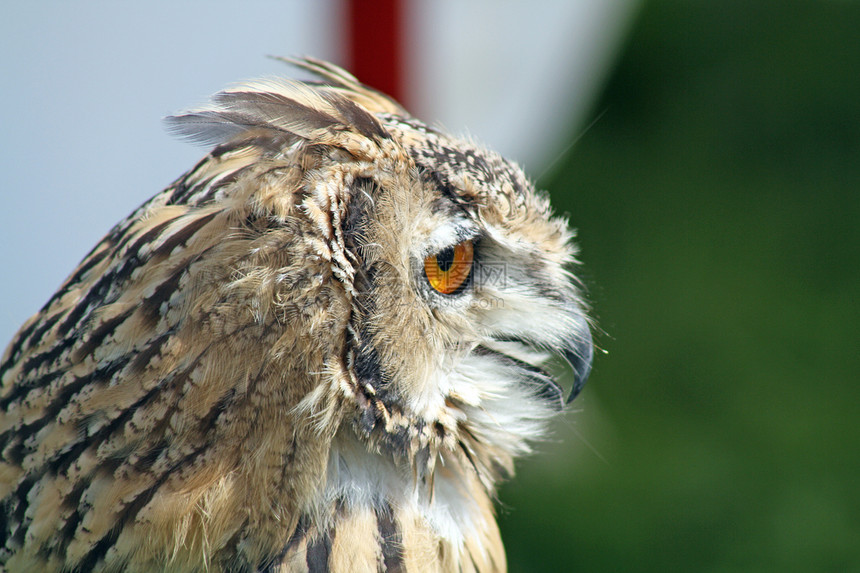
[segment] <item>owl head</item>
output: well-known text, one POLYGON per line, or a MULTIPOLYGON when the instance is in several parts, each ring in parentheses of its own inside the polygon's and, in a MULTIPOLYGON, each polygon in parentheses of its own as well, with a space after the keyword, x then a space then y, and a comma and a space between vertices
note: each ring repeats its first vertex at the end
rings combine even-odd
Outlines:
POLYGON ((469 560, 489 570, 504 568, 504 558, 491 506, 496 484, 513 473, 513 462, 542 432, 547 420, 578 394, 589 374, 593 347, 585 305, 573 270, 575 250, 567 220, 553 214, 547 196, 534 188, 520 168, 491 151, 420 122, 395 103, 331 64, 303 59, 294 63, 320 76, 321 83, 272 80, 249 83, 218 93, 207 106, 167 119, 172 130, 213 149, 199 164, 113 229, 8 348, 3 367, 4 428, 11 428, 4 455, 5 496, 22 517, 9 519, 7 553, 50 557, 55 562, 85 569, 98 564, 170 563, 178 570, 201 562, 237 568, 305 560, 322 559, 333 570, 337 539, 375 547, 374 563, 417 562, 429 553, 452 567, 469 560), (568 398, 549 370, 554 357, 566 359, 574 373, 568 398), (34 530, 22 512, 48 520, 34 530), (367 543, 360 542, 363 518, 372 524, 367 543), (59 493, 44 493, 62 481, 59 493))
POLYGON ((328 81, 321 86, 279 81, 251 83, 217 94, 211 106, 167 119, 173 130, 195 140, 217 145, 214 157, 252 146, 281 168, 267 171, 267 178, 286 177, 276 194, 259 187, 250 198, 271 224, 298 222, 306 232, 290 241, 288 266, 250 268, 249 273, 266 273, 273 284, 267 299, 256 302, 288 325, 296 325, 296 311, 317 308, 321 291, 330 303, 337 299, 338 326, 320 333, 313 318, 299 330, 337 341, 337 350, 320 365, 325 373, 299 407, 311 417, 339 411, 355 436, 374 450, 431 466, 441 451, 460 448, 470 450, 480 475, 490 483, 513 457, 528 450, 527 441, 539 435, 542 421, 576 397, 589 375, 593 343, 581 295, 571 271, 575 250, 567 220, 554 215, 547 196, 533 187, 519 167, 491 151, 421 123, 391 99, 362 85, 342 70, 315 60, 293 62, 328 81), (554 353, 568 359, 575 380, 568 398, 543 366, 554 353), (295 276, 308 276, 307 263, 320 264, 310 284, 295 285, 295 276))

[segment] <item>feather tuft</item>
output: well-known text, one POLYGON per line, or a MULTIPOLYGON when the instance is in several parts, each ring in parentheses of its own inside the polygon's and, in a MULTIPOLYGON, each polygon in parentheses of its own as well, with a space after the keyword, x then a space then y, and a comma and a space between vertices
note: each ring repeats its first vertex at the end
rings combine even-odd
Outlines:
POLYGON ((267 79, 250 82, 218 93, 212 97, 211 103, 198 109, 165 118, 165 122, 169 131, 192 142, 209 146, 225 143, 249 131, 260 130, 289 134, 313 142, 334 144, 338 133, 351 132, 368 139, 379 140, 391 137, 373 113, 397 111, 402 113, 402 108, 390 99, 362 85, 350 74, 332 65, 313 60, 284 60, 316 74, 336 85, 318 85, 283 79, 267 79))

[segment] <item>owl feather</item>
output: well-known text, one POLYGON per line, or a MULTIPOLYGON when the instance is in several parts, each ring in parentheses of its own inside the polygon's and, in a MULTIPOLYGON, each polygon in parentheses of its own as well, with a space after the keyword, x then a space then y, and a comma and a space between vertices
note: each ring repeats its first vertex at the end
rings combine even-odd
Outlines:
POLYGON ((526 453, 564 403, 561 388, 546 369, 553 356, 566 357, 574 369, 573 398, 589 374, 593 346, 581 291, 571 272, 575 253, 567 221, 552 214, 547 196, 535 190, 519 168, 493 152, 422 124, 395 103, 331 64, 309 59, 292 62, 322 78, 315 84, 281 79, 252 82, 218 93, 207 106, 167 119, 171 131, 213 148, 202 161, 112 229, 81 262, 46 305, 19 330, 0 363, 0 566, 7 571, 503 571, 507 567, 493 507, 499 482, 513 474, 513 459, 526 453))

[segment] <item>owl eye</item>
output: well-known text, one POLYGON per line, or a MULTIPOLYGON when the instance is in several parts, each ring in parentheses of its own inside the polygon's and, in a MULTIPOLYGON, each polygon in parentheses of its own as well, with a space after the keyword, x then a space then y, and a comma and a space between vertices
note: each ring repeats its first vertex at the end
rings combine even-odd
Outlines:
POLYGON ((431 287, 436 291, 442 294, 449 295, 457 294, 466 285, 472 269, 474 252, 472 240, 468 240, 454 246, 449 247, 434 255, 430 255, 424 259, 424 269, 426 277, 431 287))

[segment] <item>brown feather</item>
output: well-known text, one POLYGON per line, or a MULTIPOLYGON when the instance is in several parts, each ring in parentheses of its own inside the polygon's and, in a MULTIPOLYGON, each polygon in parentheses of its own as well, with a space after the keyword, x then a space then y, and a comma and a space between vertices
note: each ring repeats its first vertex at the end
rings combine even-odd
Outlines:
POLYGON ((283 80, 252 83, 217 94, 210 105, 168 120, 175 132, 215 147, 203 161, 112 229, 11 342, 0 363, 0 567, 4 571, 505 571, 505 557, 493 511, 496 484, 512 474, 514 457, 525 454, 557 407, 559 388, 542 369, 546 351, 569 355, 571 341, 590 342, 581 296, 564 267, 572 262, 571 233, 517 167, 491 152, 424 126, 392 101, 331 64, 307 59, 297 65, 320 75, 329 84, 305 84, 283 80), (476 261, 471 283, 455 296, 433 292, 423 272, 423 259, 463 241, 475 242, 476 261), (489 281, 479 265, 504 265, 504 281, 489 281))

